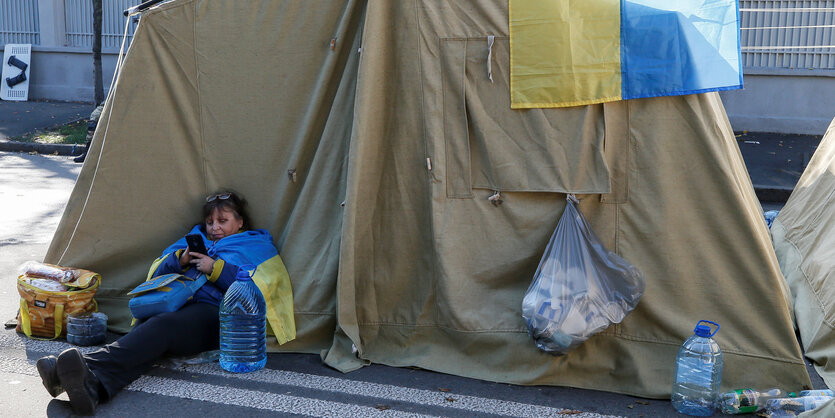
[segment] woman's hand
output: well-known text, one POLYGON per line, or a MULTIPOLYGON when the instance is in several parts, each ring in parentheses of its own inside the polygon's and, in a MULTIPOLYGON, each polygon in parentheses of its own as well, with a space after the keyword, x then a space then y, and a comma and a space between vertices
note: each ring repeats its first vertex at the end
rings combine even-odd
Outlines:
POLYGON ((184 269, 189 265, 192 258, 190 255, 189 250, 190 250, 187 246, 185 250, 184 250, 179 258, 179 263, 181 268, 184 269))
POLYGON ((208 256, 200 253, 194 252, 189 252, 190 260, 189 262, 197 268, 197 270, 205 274, 210 275, 212 272, 215 260, 208 256))

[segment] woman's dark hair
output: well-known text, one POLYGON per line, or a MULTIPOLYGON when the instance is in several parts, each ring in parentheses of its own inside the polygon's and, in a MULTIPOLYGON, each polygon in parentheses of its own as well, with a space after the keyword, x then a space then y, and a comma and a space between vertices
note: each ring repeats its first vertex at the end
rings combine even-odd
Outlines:
POLYGON ((206 198, 206 202, 203 207, 203 219, 200 224, 205 224, 205 219, 209 217, 216 209, 232 211, 237 217, 243 221, 242 229, 247 230, 251 228, 250 219, 246 208, 247 204, 246 200, 236 193, 228 190, 218 192, 210 195, 206 198))

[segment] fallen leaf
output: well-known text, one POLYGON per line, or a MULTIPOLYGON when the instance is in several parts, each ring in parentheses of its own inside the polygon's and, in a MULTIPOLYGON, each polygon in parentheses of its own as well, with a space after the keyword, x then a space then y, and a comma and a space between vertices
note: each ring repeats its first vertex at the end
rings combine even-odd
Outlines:
POLYGON ((374 406, 374 408, 382 411, 391 409, 391 407, 387 405, 382 404, 378 404, 374 406))
POLYGON ((581 414, 584 412, 577 410, 562 409, 559 413, 565 415, 572 415, 581 414))
POLYGON ((447 397, 444 399, 448 402, 455 402, 456 400, 455 398, 451 397, 447 397))
POLYGON ((451 389, 447 388, 439 387, 438 390, 442 392, 450 392, 451 389))
POLYGON ((634 408, 634 405, 631 405, 631 404, 627 406, 627 408, 632 409, 634 408))
POLYGON ((650 402, 639 400, 637 400, 636 403, 643 405, 650 405, 650 402))

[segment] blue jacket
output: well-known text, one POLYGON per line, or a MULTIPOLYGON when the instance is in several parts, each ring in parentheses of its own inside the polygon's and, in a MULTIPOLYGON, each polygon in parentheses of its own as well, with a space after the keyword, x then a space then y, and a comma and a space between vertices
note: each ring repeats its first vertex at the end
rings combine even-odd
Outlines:
MULTIPOLYGON (((208 280, 196 293, 189 303, 204 302, 219 306, 227 289, 235 281, 239 266, 249 264, 258 265, 278 254, 273 242, 272 236, 265 230, 261 229, 240 232, 223 238, 217 241, 211 241, 205 234, 200 224, 196 225, 188 234, 198 234, 202 236, 207 250, 207 255, 215 260, 211 274, 206 276, 208 280)), ((178 260, 187 246, 185 236, 163 251, 162 255, 152 266, 151 277, 172 273, 182 274, 188 277, 197 278, 203 274, 191 265, 183 269, 178 260)))

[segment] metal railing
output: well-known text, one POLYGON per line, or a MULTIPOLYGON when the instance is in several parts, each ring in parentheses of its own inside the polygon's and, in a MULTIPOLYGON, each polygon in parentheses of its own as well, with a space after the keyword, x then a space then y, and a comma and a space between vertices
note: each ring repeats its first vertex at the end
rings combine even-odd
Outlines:
POLYGON ((38 0, 0 0, 0 46, 10 43, 31 44, 37 45, 40 44, 40 35, 38 13, 38 0))
MULTIPOLYGON (((742 59, 744 67, 796 69, 835 69, 835 0, 739 0, 740 16, 742 59)), ((24 43, 40 45, 38 0, 0 0, 0 46, 9 43, 24 43)), ((68 47, 91 48, 93 43, 92 0, 57 0, 64 2, 65 20, 65 42, 68 47)), ((102 48, 107 49, 117 49, 120 45, 126 18, 122 15, 123 10, 141 3, 141 0, 103 0, 102 48)), ((131 18, 128 34, 128 43, 136 27, 136 20, 131 18)))
POLYGON ((794 69, 835 69, 835 0, 740 0, 741 49, 743 65, 747 67, 794 69))
MULTIPOLYGON (((66 45, 72 47, 91 48, 93 43, 93 9, 91 0, 64 0, 66 33, 66 45)), ((103 0, 102 21, 102 49, 119 49, 124 31, 125 22, 128 18, 123 16, 123 11, 132 6, 139 4, 142 0, 103 0)), ((137 20, 132 18, 128 31, 128 44, 137 25, 137 20)))

